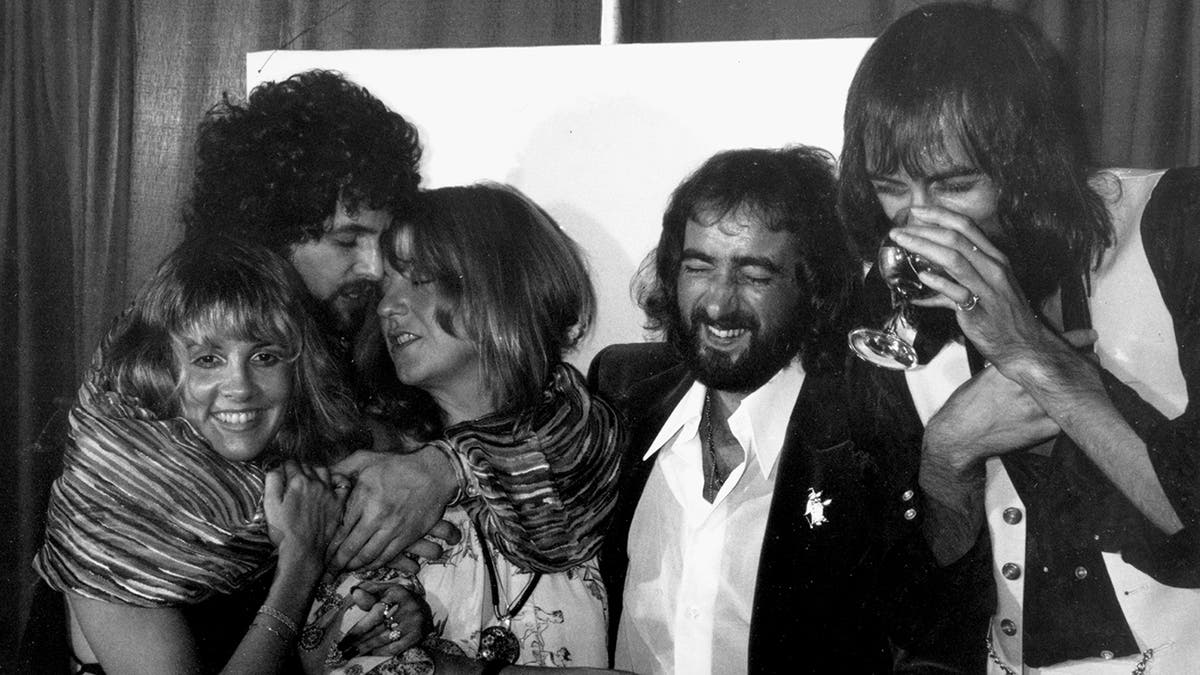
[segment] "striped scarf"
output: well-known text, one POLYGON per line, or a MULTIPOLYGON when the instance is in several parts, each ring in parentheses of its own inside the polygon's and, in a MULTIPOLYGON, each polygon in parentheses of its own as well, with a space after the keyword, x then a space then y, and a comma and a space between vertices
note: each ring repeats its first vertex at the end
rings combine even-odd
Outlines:
POLYGON ((262 510, 263 470, 254 464, 229 462, 217 454, 184 418, 158 419, 134 400, 106 388, 95 363, 70 414, 70 439, 64 451, 63 473, 52 485, 43 547, 33 561, 36 570, 52 588, 103 601, 146 607, 193 605, 213 595, 231 593, 270 568, 273 551, 262 510))
POLYGON ((571 365, 559 363, 537 403, 515 415, 500 413, 451 427, 445 431, 445 440, 464 457, 482 499, 488 504, 482 525, 491 542, 508 558, 540 571, 560 571, 592 557, 600 546, 604 529, 615 504, 618 471, 626 432, 611 406, 590 394, 581 374, 571 365))

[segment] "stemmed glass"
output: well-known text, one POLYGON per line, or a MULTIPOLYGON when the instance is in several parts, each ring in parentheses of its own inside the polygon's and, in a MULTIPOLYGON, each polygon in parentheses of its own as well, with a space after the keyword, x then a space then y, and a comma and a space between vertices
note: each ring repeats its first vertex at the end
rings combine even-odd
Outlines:
MULTIPOLYGON (((931 297, 937 293, 921 281, 917 273, 922 272, 946 275, 940 267, 917 254, 903 249, 885 236, 878 249, 876 264, 882 279, 889 288, 892 301, 893 313, 882 329, 863 327, 852 330, 848 335, 849 345, 858 357, 877 366, 894 370, 908 370, 917 366, 917 354, 915 348, 897 334, 896 328, 910 300, 931 297)), ((909 213, 905 209, 897 217, 896 227, 903 227, 909 213)))

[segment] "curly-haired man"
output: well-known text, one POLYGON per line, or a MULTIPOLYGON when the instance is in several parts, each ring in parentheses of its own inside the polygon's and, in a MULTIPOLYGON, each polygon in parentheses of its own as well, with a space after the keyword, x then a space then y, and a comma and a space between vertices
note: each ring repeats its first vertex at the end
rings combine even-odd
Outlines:
POLYGON ((378 240, 395 215, 403 213, 418 187, 421 150, 415 127, 367 91, 334 71, 313 70, 257 86, 243 104, 226 97, 210 110, 198 128, 196 169, 192 193, 184 215, 187 236, 221 233, 267 245, 289 258, 324 311, 322 319, 335 336, 353 336, 374 306, 383 265, 378 240))

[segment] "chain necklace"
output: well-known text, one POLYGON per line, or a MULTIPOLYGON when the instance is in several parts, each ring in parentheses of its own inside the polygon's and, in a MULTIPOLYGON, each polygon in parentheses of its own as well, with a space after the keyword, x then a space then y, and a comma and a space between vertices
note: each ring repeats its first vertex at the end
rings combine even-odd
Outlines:
POLYGON ((508 664, 515 663, 520 655, 521 644, 511 629, 512 618, 519 612, 529 598, 542 575, 540 572, 535 573, 515 600, 502 612, 500 608, 499 589, 496 569, 486 539, 477 519, 473 519, 473 525, 478 539, 488 575, 493 611, 498 624, 483 629, 480 634, 477 659, 487 662, 502 662, 508 664))
POLYGON ((707 453, 710 465, 708 475, 705 482, 705 497, 712 503, 723 485, 725 478, 718 476, 716 448, 713 439, 713 429, 711 395, 711 390, 706 388, 705 394, 704 409, 701 414, 705 421, 705 434, 702 442, 702 452, 706 451, 703 446, 707 444, 707 453))
MULTIPOLYGON (((995 652, 992 638, 990 634, 985 637, 989 658, 1007 675, 1018 675, 1018 673, 1003 662, 995 652)), ((1155 650, 1151 648, 1142 653, 1141 658, 1135 665, 1130 675, 1144 675, 1146 669, 1149 663, 1153 658, 1155 650)))

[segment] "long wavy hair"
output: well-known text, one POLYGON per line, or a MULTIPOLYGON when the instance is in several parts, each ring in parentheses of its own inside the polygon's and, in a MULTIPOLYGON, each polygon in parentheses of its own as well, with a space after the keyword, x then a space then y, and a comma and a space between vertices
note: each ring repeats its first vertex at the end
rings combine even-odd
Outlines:
POLYGON ((289 246, 321 237, 326 219, 335 213, 339 199, 351 215, 364 207, 397 215, 405 213, 418 189, 421 149, 415 127, 364 89, 332 71, 314 70, 257 86, 243 104, 226 93, 199 124, 196 145, 196 166, 190 199, 183 213, 187 236, 222 233, 259 243, 285 254, 289 246))
POLYGON ((647 317, 646 329, 664 334, 667 341, 677 345, 685 328, 678 306, 677 284, 686 224, 703 212, 719 217, 744 208, 769 230, 793 233, 798 255, 797 280, 805 300, 806 332, 799 338, 801 363, 807 372, 834 371, 841 369, 845 353, 845 334, 856 308, 859 267, 835 209, 836 191, 832 155, 818 148, 799 146, 782 149, 746 149, 726 151, 713 156, 676 188, 664 215, 659 243, 634 280, 634 293, 647 317))
MULTIPOLYGON (((511 186, 489 183, 443 188, 421 193, 414 217, 386 234, 382 248, 390 267, 435 281, 438 298, 434 317, 443 331, 471 342, 479 351, 484 381, 491 383, 493 402, 497 411, 516 411, 535 403, 549 380, 552 368, 586 336, 595 320, 596 298, 584 257, 578 246, 541 207, 511 186), (400 260, 396 245, 399 234, 408 233, 411 243, 410 260, 400 260)), ((377 381, 372 385, 378 392, 392 389, 411 402, 392 415, 421 416, 430 406, 411 400, 418 394, 377 381)), ((385 368, 370 366, 380 374, 385 368)))
POLYGON ((320 463, 330 462, 356 442, 363 442, 362 429, 352 400, 341 384, 343 378, 311 314, 311 298, 289 262, 263 247, 223 237, 202 237, 187 241, 169 255, 140 290, 127 313, 120 317, 100 356, 101 377, 114 392, 137 399, 140 405, 162 418, 179 416, 182 366, 177 360, 173 344, 221 336, 277 344, 284 348, 291 370, 292 392, 280 429, 268 450, 278 456, 320 463))
POLYGON ((869 177, 893 173, 900 167, 914 177, 924 176, 929 160, 958 147, 976 167, 995 181, 999 189, 998 217, 1006 233, 996 242, 1009 255, 1027 296, 1036 303, 1048 295, 1065 276, 1087 274, 1113 240, 1112 228, 1102 197, 1089 186, 1089 159, 1082 111, 1073 80, 1057 52, 1031 22, 1010 12, 969 4, 929 4, 908 13, 889 27, 868 50, 851 84, 844 115, 844 135, 838 208, 865 260, 874 260, 876 246, 890 224, 884 219, 869 177))

